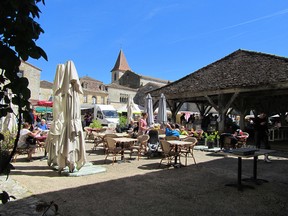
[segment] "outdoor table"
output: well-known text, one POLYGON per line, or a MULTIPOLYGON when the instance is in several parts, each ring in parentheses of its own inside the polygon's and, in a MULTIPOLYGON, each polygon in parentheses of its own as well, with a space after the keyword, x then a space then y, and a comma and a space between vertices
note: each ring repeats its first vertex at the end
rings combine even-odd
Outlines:
POLYGON ((240 191, 243 191, 244 188, 247 188, 254 189, 254 187, 249 185, 246 185, 242 184, 242 180, 245 181, 250 181, 255 183, 258 185, 268 181, 263 179, 259 179, 257 176, 257 166, 258 156, 268 154, 274 152, 275 152, 275 150, 257 149, 254 154, 245 155, 241 155, 233 153, 233 151, 231 152, 219 152, 217 153, 226 156, 230 156, 237 157, 238 159, 238 166, 237 183, 227 184, 225 185, 227 186, 238 187, 236 188, 240 191), (242 179, 242 158, 250 158, 253 157, 253 176, 250 178, 248 178, 242 179))
POLYGON ((138 140, 134 138, 124 137, 119 137, 117 138, 112 138, 118 143, 120 143, 120 146, 122 149, 123 150, 121 154, 121 159, 123 162, 124 158, 124 151, 126 147, 127 149, 127 143, 129 147, 131 147, 131 143, 133 143, 137 141, 138 140))
MULTIPOLYGON (((165 139, 166 135, 164 134, 159 134, 158 137, 159 135, 159 139, 165 139)), ((181 140, 185 139, 187 136, 188 135, 180 135, 179 138, 181 140)))
POLYGON ((47 138, 47 135, 43 135, 41 136, 36 136, 35 138, 36 142, 40 148, 44 148, 45 152, 44 150, 44 154, 43 159, 46 159, 47 153, 45 145, 44 146, 40 143, 43 142, 45 142, 47 138))
POLYGON ((126 133, 113 133, 116 134, 119 138, 124 137, 129 137, 130 135, 129 134, 125 132, 126 133))
MULTIPOLYGON (((169 140, 168 143, 169 141, 170 145, 174 145, 175 147, 175 152, 178 152, 178 146, 189 145, 193 143, 191 142, 179 140, 169 140)), ((178 157, 176 153, 175 158, 174 166, 177 166, 178 163, 177 162, 178 157)), ((180 167, 183 166, 180 162, 179 165, 180 167)))

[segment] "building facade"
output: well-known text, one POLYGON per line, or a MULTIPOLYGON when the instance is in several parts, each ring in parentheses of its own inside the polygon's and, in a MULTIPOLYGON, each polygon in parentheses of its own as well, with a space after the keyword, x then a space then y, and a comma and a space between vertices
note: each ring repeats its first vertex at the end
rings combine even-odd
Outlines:
POLYGON ((106 86, 100 81, 92 78, 88 76, 85 76, 79 79, 84 93, 82 98, 81 96, 80 99, 81 104, 107 104, 108 102, 108 92, 106 86))
POLYGON ((19 72, 18 76, 21 76, 27 78, 29 81, 28 89, 29 88, 31 92, 30 102, 33 104, 39 100, 40 89, 40 85, 41 69, 38 68, 27 62, 21 61, 20 67, 19 68, 19 72))
POLYGON ((134 102, 136 102, 134 98, 140 88, 148 84, 155 84, 160 87, 165 85, 169 83, 169 81, 140 75, 132 71, 122 50, 120 50, 117 59, 113 68, 111 71, 111 84, 107 85, 107 88, 109 96, 108 100, 110 104, 112 104, 116 109, 123 106, 123 105, 127 104, 128 98, 129 96, 133 98, 134 102))

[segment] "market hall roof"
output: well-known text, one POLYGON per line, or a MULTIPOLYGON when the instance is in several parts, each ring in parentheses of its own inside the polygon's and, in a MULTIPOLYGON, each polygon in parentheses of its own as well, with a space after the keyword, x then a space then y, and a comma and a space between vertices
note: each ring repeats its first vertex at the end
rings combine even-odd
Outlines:
POLYGON ((288 88, 288 58, 258 52, 243 50, 239 49, 225 57, 198 70, 176 81, 150 92, 152 97, 160 97, 160 93, 164 93, 167 99, 180 101, 182 99, 193 102, 197 96, 214 95, 222 93, 246 92, 284 88, 288 88))

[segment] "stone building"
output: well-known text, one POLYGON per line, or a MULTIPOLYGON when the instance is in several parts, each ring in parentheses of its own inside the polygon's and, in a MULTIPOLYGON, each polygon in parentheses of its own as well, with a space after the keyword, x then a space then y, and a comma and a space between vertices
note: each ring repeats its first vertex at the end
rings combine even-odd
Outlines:
POLYGON ((39 100, 40 88, 40 80, 41 72, 42 70, 38 68, 27 62, 21 61, 20 68, 19 66, 19 71, 18 75, 24 77, 26 77, 29 81, 28 89, 29 88, 31 92, 30 102, 33 104, 39 100))
POLYGON ((53 92, 52 87, 53 87, 53 83, 43 80, 44 81, 40 81, 40 87, 39 96, 39 100, 42 100, 47 101, 47 100, 51 101, 53 96, 53 92))
POLYGON ((84 93, 83 97, 80 97, 81 103, 82 104, 107 104, 108 97, 108 93, 105 85, 100 81, 92 78, 88 76, 83 76, 85 77, 79 78, 84 93))
POLYGON ((111 84, 107 85, 108 95, 109 93, 109 100, 108 98, 109 103, 113 105, 116 109, 126 104, 130 95, 134 100, 134 98, 138 91, 138 89, 146 85, 154 84, 159 87, 163 86, 169 83, 169 81, 151 77, 140 75, 132 71, 127 61, 123 51, 120 50, 118 57, 114 66, 111 72, 111 84))

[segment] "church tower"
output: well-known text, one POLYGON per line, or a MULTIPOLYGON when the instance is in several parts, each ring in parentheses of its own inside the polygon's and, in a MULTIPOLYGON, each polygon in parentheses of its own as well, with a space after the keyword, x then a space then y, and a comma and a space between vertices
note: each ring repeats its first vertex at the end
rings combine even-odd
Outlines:
POLYGON ((121 49, 119 53, 118 57, 114 66, 112 70, 111 69, 112 74, 111 79, 111 83, 115 82, 119 82, 118 81, 120 78, 127 70, 132 71, 129 66, 127 62, 126 58, 122 49, 121 49))

